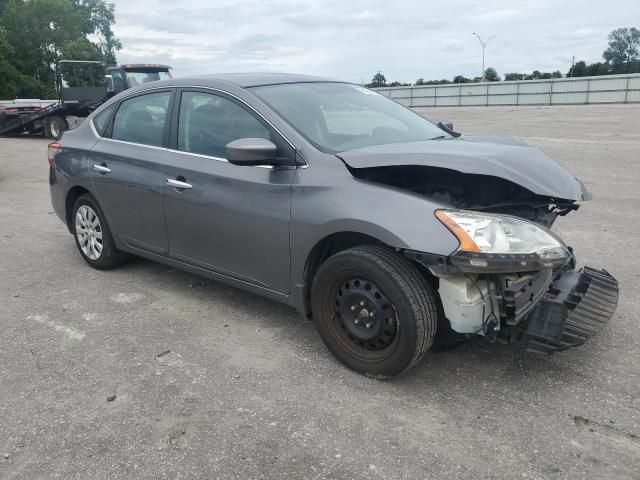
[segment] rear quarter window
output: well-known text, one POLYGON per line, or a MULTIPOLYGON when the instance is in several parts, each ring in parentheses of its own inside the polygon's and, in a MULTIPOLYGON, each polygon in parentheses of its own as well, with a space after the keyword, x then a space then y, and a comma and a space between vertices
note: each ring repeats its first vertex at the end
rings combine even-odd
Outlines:
POLYGON ((110 119, 115 107, 115 104, 108 107, 95 117, 93 119, 93 124, 99 136, 104 136, 107 127, 110 119))

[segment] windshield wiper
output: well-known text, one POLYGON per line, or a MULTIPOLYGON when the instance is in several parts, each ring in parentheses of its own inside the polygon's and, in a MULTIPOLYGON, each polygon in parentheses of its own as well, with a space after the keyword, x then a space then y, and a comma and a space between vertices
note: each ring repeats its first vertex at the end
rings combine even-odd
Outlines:
POLYGON ((437 136, 430 139, 428 140, 439 140, 444 139, 447 137, 444 135, 440 135, 442 136, 437 136))

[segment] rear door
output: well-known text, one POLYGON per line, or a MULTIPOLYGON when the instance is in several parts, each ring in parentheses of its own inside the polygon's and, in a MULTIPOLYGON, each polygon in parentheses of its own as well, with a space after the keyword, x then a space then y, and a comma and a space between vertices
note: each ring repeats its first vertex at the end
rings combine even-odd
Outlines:
POLYGON ((173 94, 173 89, 147 91, 125 99, 111 107, 116 111, 107 122, 99 114, 92 126, 101 137, 90 153, 89 167, 98 201, 106 216, 112 230, 119 240, 131 247, 159 254, 167 254, 168 242, 163 213, 161 197, 163 180, 162 164, 170 154, 165 147, 168 140, 170 112, 173 94), (98 130, 105 124, 103 132, 98 130))
POLYGON ((165 183, 163 187, 163 200, 169 240, 169 250, 172 257, 228 276, 280 292, 289 292, 289 233, 291 194, 290 186, 295 172, 293 148, 260 117, 240 102, 229 96, 204 90, 185 90, 176 98, 171 148, 177 151, 165 165, 165 183), (231 165, 226 159, 226 144, 237 138, 270 138, 278 147, 278 155, 292 166, 281 168, 270 168, 231 165), (176 182, 182 182, 186 188, 180 188, 176 182))

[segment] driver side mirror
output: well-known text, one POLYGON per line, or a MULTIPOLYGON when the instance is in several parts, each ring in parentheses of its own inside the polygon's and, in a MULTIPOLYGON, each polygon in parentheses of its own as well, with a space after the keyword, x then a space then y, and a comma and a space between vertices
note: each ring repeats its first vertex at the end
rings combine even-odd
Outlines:
POLYGON ((231 142, 226 145, 226 157, 229 163, 236 165, 254 166, 259 165, 275 165, 277 148, 274 143, 267 139, 261 138, 243 138, 231 142))
POLYGON ((112 75, 105 75, 106 90, 109 94, 115 92, 113 77, 112 75))

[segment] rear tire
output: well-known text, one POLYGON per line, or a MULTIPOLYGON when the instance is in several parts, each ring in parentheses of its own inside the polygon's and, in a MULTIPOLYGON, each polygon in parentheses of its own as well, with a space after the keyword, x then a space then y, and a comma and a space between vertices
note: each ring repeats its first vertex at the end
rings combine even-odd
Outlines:
POLYGON ((327 259, 320 267, 313 281, 311 297, 313 317, 323 341, 336 358, 353 370, 367 375, 383 378, 395 376, 407 370, 420 361, 433 342, 438 321, 437 296, 415 265, 405 258, 385 247, 369 245, 354 247, 340 252, 327 259))
POLYGON ((76 200, 73 207, 71 221, 71 227, 78 250, 86 262, 92 267, 98 269, 110 269, 122 263, 126 258, 126 254, 117 249, 114 242, 105 217, 96 200, 92 195, 85 193, 76 200))
POLYGON ((64 131, 68 130, 68 125, 67 121, 63 118, 59 116, 51 116, 44 121, 44 126, 45 136, 48 138, 58 140, 60 139, 64 131))

